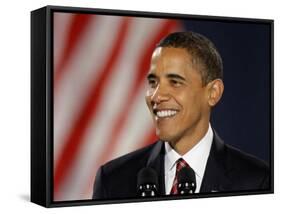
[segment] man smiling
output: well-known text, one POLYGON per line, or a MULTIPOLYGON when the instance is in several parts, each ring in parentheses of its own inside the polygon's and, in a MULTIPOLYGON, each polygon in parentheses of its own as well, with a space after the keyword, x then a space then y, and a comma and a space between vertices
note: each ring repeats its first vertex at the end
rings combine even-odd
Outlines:
POLYGON ((158 47, 155 51, 152 57, 151 69, 148 75, 148 80, 149 88, 147 92, 146 101, 149 108, 152 113, 156 127, 157 136, 162 140, 169 142, 174 149, 182 156, 201 140, 207 131, 210 117, 210 108, 215 105, 221 97, 223 90, 221 61, 218 61, 217 76, 212 80, 207 83, 206 80, 208 77, 201 76, 200 69, 201 63, 196 61, 185 49, 172 47, 158 47))
POLYGON ((192 32, 180 32, 170 34, 158 44, 152 55, 151 64, 147 77, 148 87, 146 97, 146 103, 152 115, 159 141, 149 146, 116 159, 100 167, 95 180, 93 199, 101 199, 137 197, 137 175, 141 169, 148 167, 156 172, 159 186, 157 190, 159 195, 179 194, 177 188, 179 171, 183 168, 191 170, 195 177, 196 187, 194 193, 251 191, 264 190, 269 188, 269 170, 266 164, 256 158, 223 143, 216 132, 212 128, 209 121, 212 109, 221 99, 224 89, 224 85, 222 80, 223 72, 222 59, 212 42, 202 35, 192 32))

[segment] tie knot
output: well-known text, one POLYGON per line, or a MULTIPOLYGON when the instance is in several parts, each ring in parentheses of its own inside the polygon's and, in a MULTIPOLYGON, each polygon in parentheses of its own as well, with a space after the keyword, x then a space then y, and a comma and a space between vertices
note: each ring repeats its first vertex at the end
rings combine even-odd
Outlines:
POLYGON ((176 170, 178 173, 181 169, 187 167, 185 168, 189 168, 190 167, 186 161, 182 158, 178 159, 177 162, 176 170))

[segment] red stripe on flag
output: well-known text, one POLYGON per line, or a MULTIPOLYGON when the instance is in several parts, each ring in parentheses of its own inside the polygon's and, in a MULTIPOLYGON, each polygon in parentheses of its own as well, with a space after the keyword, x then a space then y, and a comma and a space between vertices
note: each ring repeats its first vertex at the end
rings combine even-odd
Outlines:
MULTIPOLYGON (((156 34, 154 38, 151 39, 151 43, 147 46, 148 48, 143 53, 139 62, 135 80, 132 90, 131 89, 127 100, 124 104, 122 111, 119 115, 117 120, 115 120, 113 127, 110 134, 107 136, 111 137, 105 143, 104 149, 100 152, 100 156, 98 158, 98 162, 92 165, 100 166, 105 162, 109 160, 115 150, 118 143, 121 132, 125 125, 128 118, 128 113, 131 109, 136 96, 142 88, 141 87, 143 84, 149 68, 152 53, 155 48, 157 43, 164 37, 175 29, 178 23, 175 21, 168 20, 163 26, 160 31, 156 34)), ((88 192, 89 186, 92 186, 96 172, 97 167, 95 167, 93 171, 94 172, 89 181, 86 188, 88 192)), ((149 138, 151 139, 151 135, 149 138)))
POLYGON ((79 40, 84 33, 87 28, 88 24, 93 22, 95 20, 91 17, 96 17, 94 16, 90 16, 86 14, 78 14, 73 17, 70 27, 69 32, 67 32, 67 36, 65 37, 66 41, 67 39, 65 47, 63 51, 62 56, 57 66, 55 71, 54 88, 58 88, 56 86, 58 85, 61 78, 65 70, 65 67, 69 61, 70 57, 73 53, 79 42, 79 40))
POLYGON ((74 162, 83 141, 84 134, 86 129, 91 121, 91 120, 95 115, 97 111, 101 97, 102 92, 105 91, 106 81, 114 70, 113 68, 118 60, 120 53, 125 42, 126 35, 130 24, 130 19, 125 18, 122 23, 118 33, 117 38, 111 51, 106 63, 105 63, 100 76, 97 82, 99 84, 93 86, 90 90, 89 94, 77 119, 74 123, 69 135, 65 143, 61 154, 58 159, 56 169, 55 167, 54 186, 54 193, 57 194, 61 184, 65 177, 73 162, 74 162))

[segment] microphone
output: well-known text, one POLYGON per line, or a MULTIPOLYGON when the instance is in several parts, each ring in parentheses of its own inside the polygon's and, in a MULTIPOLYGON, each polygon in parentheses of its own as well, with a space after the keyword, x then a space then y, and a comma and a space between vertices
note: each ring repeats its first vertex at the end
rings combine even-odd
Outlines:
POLYGON ((196 182, 195 173, 193 169, 189 167, 189 168, 184 167, 184 168, 181 169, 178 174, 178 193, 181 195, 187 195, 192 194, 195 192, 196 186, 196 182))
POLYGON ((149 167, 145 167, 147 168, 143 168, 138 172, 137 183, 137 190, 138 196, 143 197, 153 197, 157 195, 158 193, 158 177, 157 172, 153 169, 149 167))

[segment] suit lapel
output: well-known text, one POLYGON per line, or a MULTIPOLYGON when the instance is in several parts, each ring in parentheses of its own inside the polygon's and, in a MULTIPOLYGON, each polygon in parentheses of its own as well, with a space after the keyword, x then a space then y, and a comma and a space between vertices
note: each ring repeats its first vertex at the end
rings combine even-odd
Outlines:
POLYGON ((159 194, 161 195, 165 195, 165 185, 164 166, 164 159, 165 153, 164 144, 162 141, 158 141, 155 145, 148 159, 147 164, 146 166, 155 169, 158 175, 159 190, 159 194))
POLYGON ((208 192, 206 193, 215 192, 219 192, 223 191, 228 190, 231 188, 232 183, 227 174, 229 169, 227 169, 226 164, 225 164, 227 160, 226 159, 224 149, 224 144, 223 142, 214 130, 214 137, 212 145, 208 159, 204 175, 200 190, 200 193, 208 192))

